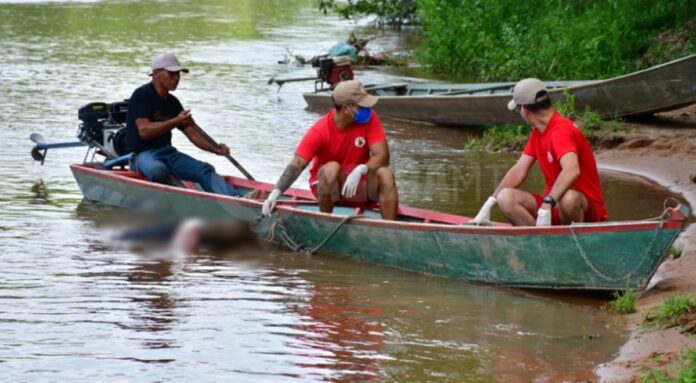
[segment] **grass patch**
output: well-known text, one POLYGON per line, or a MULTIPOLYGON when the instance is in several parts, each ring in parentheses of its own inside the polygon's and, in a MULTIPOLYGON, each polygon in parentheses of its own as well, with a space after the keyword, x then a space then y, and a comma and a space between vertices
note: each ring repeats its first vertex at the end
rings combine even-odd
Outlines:
POLYGON ((632 289, 628 289, 621 293, 613 293, 614 300, 610 301, 603 307, 606 311, 611 313, 623 315, 633 313, 635 312, 637 297, 636 291, 632 289))
POLYGON ((649 368, 645 371, 645 375, 642 376, 640 382, 643 383, 678 383, 676 382, 691 383, 696 382, 696 350, 688 349, 679 357, 678 371, 671 372, 649 368))
POLYGON ((664 328, 678 325, 680 317, 687 315, 696 307, 696 303, 693 296, 690 294, 671 294, 665 298, 662 304, 649 310, 644 316, 644 320, 648 325, 662 327, 664 328))
POLYGON ((678 248, 676 246, 672 246, 670 249, 670 254, 673 259, 677 259, 681 257, 682 253, 682 251, 678 248))
POLYGON ((527 125, 506 124, 504 125, 494 125, 484 127, 484 131, 480 137, 469 136, 465 145, 465 149, 479 151, 489 151, 493 152, 510 151, 522 151, 527 141, 528 136, 532 128, 527 125))

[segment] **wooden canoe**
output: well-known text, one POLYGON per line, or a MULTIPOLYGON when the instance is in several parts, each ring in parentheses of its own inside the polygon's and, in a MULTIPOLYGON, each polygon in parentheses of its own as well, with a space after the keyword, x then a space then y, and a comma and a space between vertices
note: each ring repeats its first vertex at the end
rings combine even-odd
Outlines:
MULTIPOLYGON (((375 108, 379 116, 444 125, 478 125, 516 123, 524 123, 519 114, 508 111, 507 107, 515 82, 502 83, 462 84, 410 83, 366 86, 367 92, 381 97, 375 108)), ((587 107, 606 118, 626 117, 648 114, 680 108, 696 102, 696 54, 687 57, 623 76, 600 81, 547 82, 552 99, 557 102, 564 100, 563 91, 565 87, 575 98, 576 110, 583 111, 587 107)), ((324 112, 333 106, 327 91, 303 93, 310 110, 324 112)))
MULTIPOLYGON (((661 219, 547 227, 514 227, 499 222, 489 226, 466 225, 470 218, 457 215, 400 206, 398 221, 381 220, 378 211, 336 207, 331 215, 319 212, 313 196, 308 190, 292 189, 286 192, 273 217, 260 219, 262 201, 205 193, 189 182, 180 187, 158 184, 145 180, 142 175, 125 170, 100 170, 91 165, 77 164, 70 167, 85 198, 125 208, 215 219, 233 218, 256 222, 254 230, 265 239, 270 233, 278 241, 279 226, 296 243, 302 243, 304 248, 355 259, 443 277, 508 286, 547 289, 620 290, 628 288, 643 289, 667 253, 683 226, 688 208, 670 209, 661 219)), ((274 185, 232 177, 225 178, 243 193, 255 189, 270 191, 274 185)))

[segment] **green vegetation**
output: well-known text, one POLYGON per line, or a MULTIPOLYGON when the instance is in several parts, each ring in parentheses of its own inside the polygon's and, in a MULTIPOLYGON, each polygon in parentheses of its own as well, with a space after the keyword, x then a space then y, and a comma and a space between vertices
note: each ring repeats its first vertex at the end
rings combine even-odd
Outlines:
POLYGON ((683 56, 696 51, 696 9, 692 0, 610 0, 576 1, 552 0, 541 2, 530 2, 507 0, 418 0, 419 14, 426 42, 421 59, 435 70, 457 75, 468 74, 480 80, 513 81, 527 77, 536 77, 544 79, 596 79, 624 74, 646 66, 683 56))
POLYGON ((492 151, 496 152, 505 151, 522 151, 526 143, 531 127, 527 125, 506 124, 504 125, 495 125, 483 127, 484 131, 480 137, 469 136, 465 145, 465 149, 479 151, 492 151))
POLYGON ((634 313, 635 311, 637 296, 636 291, 632 289, 628 289, 622 293, 614 293, 614 297, 615 299, 607 303, 604 307, 605 310, 611 313, 618 314, 627 314, 634 313))
POLYGON ((673 375, 667 372, 654 369, 648 369, 643 377, 641 377, 641 383, 692 383, 696 382, 696 350, 687 349, 679 358, 679 370, 673 375))
POLYGON ((696 303, 693 296, 690 294, 673 294, 666 297, 662 304, 649 310, 645 315, 644 319, 647 324, 655 326, 669 327, 676 326, 680 317, 689 314, 696 307, 696 303))
POLYGON ((333 0, 318 0, 318 7, 325 12, 332 9, 345 19, 375 14, 379 25, 397 27, 406 24, 421 23, 424 39, 421 61, 435 71, 459 77, 473 77, 480 81, 513 81, 527 77, 536 77, 544 79, 596 79, 620 75, 678 58, 696 52, 696 8, 691 0, 597 0, 575 1, 556 0, 529 2, 509 0, 348 0, 344 3, 333 0))
POLYGON ((681 257, 682 253, 682 252, 678 247, 674 246, 673 245, 670 249, 670 255, 671 255, 673 259, 677 259, 681 257))
POLYGON ((333 0, 318 0, 320 10, 326 14, 329 9, 334 10, 342 17, 348 19, 361 16, 372 15, 377 16, 377 24, 383 26, 388 26, 398 28, 402 25, 407 24, 412 24, 417 22, 417 0, 348 0, 347 3, 342 2, 338 4, 333 0))

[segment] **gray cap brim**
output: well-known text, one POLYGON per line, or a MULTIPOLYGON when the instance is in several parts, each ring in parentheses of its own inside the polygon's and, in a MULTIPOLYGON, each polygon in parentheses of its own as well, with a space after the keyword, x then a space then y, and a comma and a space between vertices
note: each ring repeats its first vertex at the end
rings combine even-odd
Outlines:
POLYGON ((178 66, 172 66, 168 67, 164 67, 163 69, 164 69, 171 72, 180 72, 189 73, 189 69, 184 67, 178 66))
POLYGON ((511 99, 507 105, 507 106, 510 111, 514 111, 517 106, 517 105, 514 99, 511 99))

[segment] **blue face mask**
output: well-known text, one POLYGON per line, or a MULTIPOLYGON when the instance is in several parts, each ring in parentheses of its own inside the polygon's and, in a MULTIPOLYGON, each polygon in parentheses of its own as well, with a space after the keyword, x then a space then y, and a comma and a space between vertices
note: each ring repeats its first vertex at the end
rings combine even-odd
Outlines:
POLYGON ((353 118, 356 123, 361 124, 365 124, 369 122, 371 117, 372 112, 371 108, 365 107, 361 107, 353 114, 353 118))

